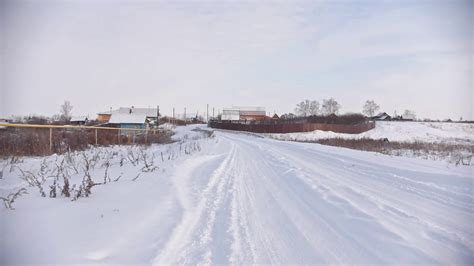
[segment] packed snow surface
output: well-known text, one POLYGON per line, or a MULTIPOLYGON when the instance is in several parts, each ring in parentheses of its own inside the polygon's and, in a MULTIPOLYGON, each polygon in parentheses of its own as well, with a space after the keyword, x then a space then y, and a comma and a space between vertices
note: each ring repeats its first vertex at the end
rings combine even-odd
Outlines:
MULTIPOLYGON (((217 131, 214 138, 200 139, 192 136, 191 127, 177 127, 178 135, 200 143, 201 151, 190 154, 183 154, 174 160, 157 160, 160 169, 143 175, 132 182, 138 171, 129 164, 120 167, 115 161, 110 170, 111 176, 123 172, 124 176, 120 181, 94 187, 92 196, 72 202, 66 198, 41 198, 33 188, 14 203, 15 210, 0 209, 0 265, 24 264, 83 263, 106 264, 130 263, 151 265, 166 264, 251 264, 258 263, 285 264, 294 263, 317 264, 459 264, 472 265, 474 250, 473 224, 474 220, 474 206, 472 166, 453 166, 445 163, 411 158, 403 158, 314 144, 275 141, 244 134, 217 131)), ((15 175, 6 173, 0 182, 2 195, 14 186, 15 175)), ((150 151, 158 154, 179 144, 151 146, 150 151)), ((37 157, 24 160, 22 167, 39 163, 37 157)))
POLYGON ((269 137, 282 140, 313 141, 320 139, 333 138, 358 139, 362 138, 377 139, 382 139, 386 138, 391 141, 412 142, 416 141, 425 142, 440 142, 447 143, 474 144, 474 124, 466 123, 423 122, 378 121, 377 120, 375 129, 359 134, 347 134, 316 130, 311 132, 279 134, 267 134, 269 137))

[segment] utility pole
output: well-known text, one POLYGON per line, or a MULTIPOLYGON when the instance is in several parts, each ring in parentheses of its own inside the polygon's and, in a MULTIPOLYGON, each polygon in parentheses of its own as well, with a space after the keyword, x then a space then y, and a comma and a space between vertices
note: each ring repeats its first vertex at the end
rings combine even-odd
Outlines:
POLYGON ((209 122, 209 104, 207 104, 207 108, 206 121, 209 122))
POLYGON ((49 128, 49 145, 50 151, 52 154, 53 149, 52 138, 52 128, 49 128))
POLYGON ((173 107, 173 123, 177 122, 175 120, 175 107, 173 107))
POLYGON ((160 114, 159 109, 159 105, 157 105, 157 115, 156 124, 157 128, 159 124, 159 118, 160 114))
POLYGON ((214 113, 215 109, 213 106, 212 113, 212 119, 215 119, 215 111, 214 113))

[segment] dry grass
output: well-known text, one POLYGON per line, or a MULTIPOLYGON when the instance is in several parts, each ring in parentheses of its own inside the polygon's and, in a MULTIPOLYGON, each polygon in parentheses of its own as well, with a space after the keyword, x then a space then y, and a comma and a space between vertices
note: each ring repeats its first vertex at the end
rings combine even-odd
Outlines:
POLYGON ((367 119, 366 117, 360 114, 353 114, 337 115, 331 114, 333 115, 317 116, 311 116, 307 118, 307 121, 311 123, 333 124, 352 125, 362 123, 368 120, 367 119))
MULTIPOLYGON (((21 178, 23 187, 18 190, 12 190, 0 196, 0 200, 7 209, 14 209, 13 204, 21 197, 28 192, 33 192, 43 198, 64 198, 74 201, 91 196, 97 186, 105 186, 113 182, 126 181, 139 181, 144 178, 157 176, 165 170, 166 161, 172 161, 184 156, 200 152, 202 143, 213 138, 212 132, 205 131, 196 138, 184 137, 180 140, 161 147, 151 147, 147 145, 129 145, 122 147, 103 148, 97 147, 82 151, 67 151, 63 154, 58 156, 45 156, 35 168, 31 164, 24 165, 26 158, 12 155, 6 156, 0 156, 0 179, 7 177, 21 178)), ((148 140, 152 142, 159 141, 171 142, 170 135, 157 135, 148 140)), ((30 135, 20 137, 31 137, 30 135)))
MULTIPOLYGON (((62 154, 66 152, 84 150, 96 144, 95 133, 95 129, 52 129, 52 148, 50 151, 49 136, 49 129, 37 128, 8 128, 4 130, 0 130, 0 156, 38 156, 47 155, 53 153, 62 154)), ((172 142, 171 138, 172 132, 164 131, 149 132, 147 135, 142 132, 131 132, 127 135, 124 130, 120 136, 116 130, 97 130, 97 145, 100 146, 138 144, 144 145, 156 143, 168 143, 172 142)))
POLYGON ((301 142, 319 143, 319 144, 346 148, 358 150, 368 151, 400 156, 408 154, 419 157, 447 158, 452 162, 456 164, 470 165, 471 160, 474 152, 474 145, 467 145, 444 143, 416 142, 405 142, 389 141, 381 139, 370 139, 366 138, 358 139, 328 138, 314 141, 303 141, 301 142))

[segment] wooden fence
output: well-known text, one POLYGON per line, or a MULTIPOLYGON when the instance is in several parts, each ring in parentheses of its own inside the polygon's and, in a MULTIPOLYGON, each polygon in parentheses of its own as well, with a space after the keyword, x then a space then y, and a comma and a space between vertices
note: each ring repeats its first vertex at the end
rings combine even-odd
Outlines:
POLYGON ((312 123, 303 121, 293 122, 274 122, 260 123, 252 121, 223 121, 213 120, 209 122, 209 126, 213 128, 232 130, 253 132, 256 133, 281 133, 304 132, 308 132, 316 130, 331 131, 338 133, 358 134, 375 128, 375 121, 367 121, 355 124, 334 124, 312 123))
POLYGON ((163 130, 155 129, 131 129, 90 126, 50 125, 14 124, 0 123, 0 155, 42 155, 56 153, 63 153, 69 150, 80 150, 85 149, 91 145, 100 146, 130 144, 144 144, 169 142, 169 136, 163 130))

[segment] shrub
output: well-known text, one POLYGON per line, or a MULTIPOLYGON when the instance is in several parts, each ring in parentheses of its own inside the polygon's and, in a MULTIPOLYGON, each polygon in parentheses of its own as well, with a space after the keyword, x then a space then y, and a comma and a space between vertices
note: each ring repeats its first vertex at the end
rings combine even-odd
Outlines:
POLYGON ((333 115, 321 116, 311 116, 307 118, 307 121, 311 123, 335 124, 341 124, 350 125, 357 124, 367 121, 366 117, 360 114, 355 114, 337 115, 331 114, 333 115))

